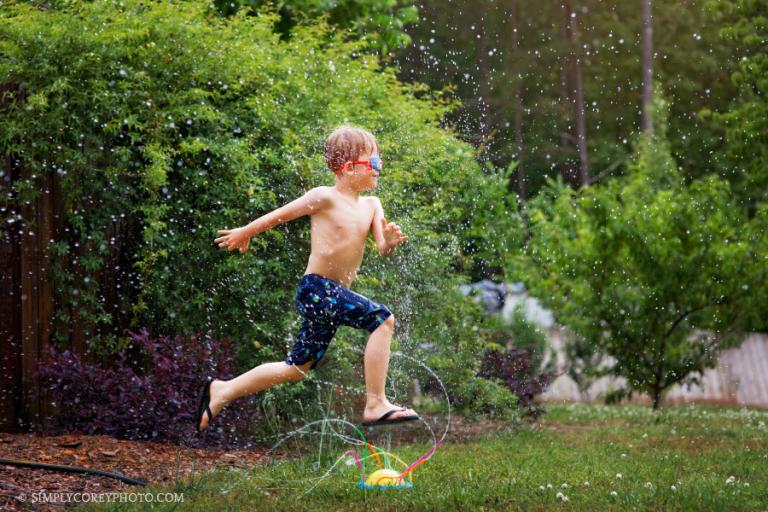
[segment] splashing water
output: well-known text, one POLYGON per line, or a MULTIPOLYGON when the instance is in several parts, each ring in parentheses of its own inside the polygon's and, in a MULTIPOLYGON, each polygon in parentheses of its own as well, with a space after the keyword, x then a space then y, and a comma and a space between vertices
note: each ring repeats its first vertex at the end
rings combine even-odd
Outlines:
MULTIPOLYGON (((291 441, 302 440, 307 437, 317 439, 317 461, 310 466, 316 471, 322 470, 322 453, 324 449, 331 449, 335 441, 352 448, 339 452, 330 465, 319 475, 300 478, 274 478, 260 474, 260 478, 279 486, 290 485, 307 487, 299 497, 306 496, 341 467, 342 462, 346 462, 346 466, 353 465, 360 470, 359 489, 370 489, 380 487, 367 481, 367 463, 375 463, 377 470, 391 469, 392 459, 403 468, 391 474, 396 483, 387 487, 403 488, 411 486, 414 471, 431 458, 445 439, 449 430, 451 421, 451 409, 449 396, 442 381, 433 370, 421 361, 400 352, 391 352, 393 356, 417 365, 429 374, 439 385, 446 400, 447 412, 445 427, 439 438, 424 417, 420 420, 429 434, 431 448, 410 463, 405 462, 393 452, 391 432, 386 432, 386 446, 382 447, 374 445, 357 425, 343 418, 332 418, 326 413, 323 418, 309 422, 294 430, 282 435, 266 454, 267 459, 280 464, 284 457, 274 456, 277 451, 291 441)), ((321 384, 332 387, 337 383, 315 379, 318 393, 318 401, 322 402, 320 391, 321 384)), ((357 349, 360 354, 364 351, 357 349)))

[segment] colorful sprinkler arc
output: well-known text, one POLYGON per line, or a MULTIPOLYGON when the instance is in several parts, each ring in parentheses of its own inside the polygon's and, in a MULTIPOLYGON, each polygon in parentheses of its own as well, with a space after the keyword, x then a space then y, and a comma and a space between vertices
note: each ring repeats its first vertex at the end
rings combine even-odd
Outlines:
POLYGON ((353 449, 346 451, 344 455, 351 454, 363 474, 357 488, 368 490, 379 489, 403 489, 412 487, 412 473, 419 466, 428 460, 442 442, 442 439, 437 441, 431 449, 413 463, 409 465, 393 454, 380 449, 378 449, 367 441, 361 431, 357 430, 363 439, 363 444, 371 453, 361 459, 358 456, 357 452, 353 449), (406 468, 401 472, 384 467, 380 455, 390 456, 406 468), (375 458, 378 469, 366 477, 364 462, 371 458, 375 458))

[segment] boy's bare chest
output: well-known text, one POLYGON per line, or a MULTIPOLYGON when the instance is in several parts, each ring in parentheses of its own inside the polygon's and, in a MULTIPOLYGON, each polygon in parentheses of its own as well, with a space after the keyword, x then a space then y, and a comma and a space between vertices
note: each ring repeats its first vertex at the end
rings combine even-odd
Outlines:
POLYGON ((361 199, 358 204, 353 204, 342 201, 338 201, 330 208, 324 211, 322 215, 313 220, 313 227, 321 231, 337 240, 364 240, 368 234, 370 229, 374 211, 367 201, 361 199))

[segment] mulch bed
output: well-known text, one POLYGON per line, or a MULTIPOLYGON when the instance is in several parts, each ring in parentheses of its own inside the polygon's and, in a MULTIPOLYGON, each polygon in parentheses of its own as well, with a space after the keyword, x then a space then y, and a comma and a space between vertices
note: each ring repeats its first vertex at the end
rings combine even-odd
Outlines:
MULTIPOLYGON (((146 441, 120 440, 105 435, 79 435, 39 436, 35 434, 16 434, 0 433, 0 458, 98 469, 116 473, 132 478, 145 480, 152 484, 171 484, 187 475, 223 467, 251 467, 260 461, 267 448, 240 450, 216 448, 187 448, 177 445, 146 441)), ((62 510, 66 504, 29 504, 32 493, 47 492, 76 493, 145 492, 143 487, 129 485, 119 480, 107 477, 19 467, 0 464, 0 511, 19 510, 62 510), (19 498, 22 494, 27 497, 23 502, 19 498)))
MULTIPOLYGON (((0 458, 90 468, 113 472, 129 477, 148 481, 151 485, 169 485, 187 476, 225 467, 249 468, 261 462, 268 450, 267 446, 241 450, 210 447, 202 448, 189 448, 159 442, 122 440, 103 435, 79 435, 41 436, 34 434, 20 434, 0 433, 0 458)), ((25 468, 0 464, 0 511, 61 510, 75 504, 33 504, 29 502, 32 493, 80 493, 145 492, 144 487, 130 485, 109 477, 68 473, 39 469, 25 468), (22 494, 27 498, 23 501, 19 499, 22 494)), ((463 442, 480 435, 509 430, 510 425, 498 422, 480 421, 453 416, 447 442, 463 442)), ((402 435, 399 442, 408 442, 409 435, 402 435)))

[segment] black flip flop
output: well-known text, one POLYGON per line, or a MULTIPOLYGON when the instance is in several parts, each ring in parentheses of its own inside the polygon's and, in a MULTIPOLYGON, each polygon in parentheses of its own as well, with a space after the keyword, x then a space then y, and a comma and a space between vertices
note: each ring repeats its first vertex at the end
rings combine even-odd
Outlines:
POLYGON ((379 419, 371 421, 363 422, 361 426, 368 427, 383 425, 395 424, 422 419, 417 415, 402 416, 389 420, 388 419, 393 413, 408 410, 404 408, 395 408, 382 415, 379 419))
POLYGON ((213 418, 212 412, 210 408, 210 386, 213 381, 213 377, 208 376, 204 378, 204 383, 201 389, 199 403, 196 416, 195 428, 198 433, 201 433, 200 424, 204 413, 208 412, 209 420, 209 425, 213 418))

